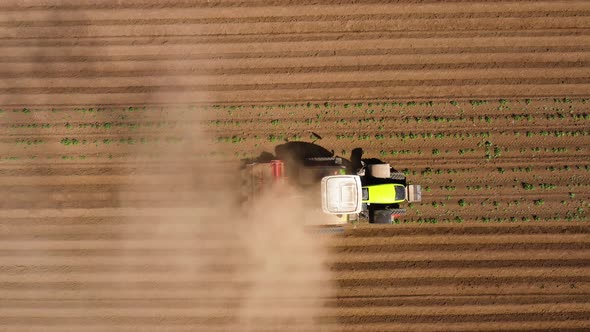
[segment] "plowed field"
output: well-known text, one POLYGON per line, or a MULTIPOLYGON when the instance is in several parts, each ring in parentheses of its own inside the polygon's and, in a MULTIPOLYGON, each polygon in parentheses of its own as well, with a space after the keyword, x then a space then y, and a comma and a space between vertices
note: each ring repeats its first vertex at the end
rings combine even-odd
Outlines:
POLYGON ((285 331, 455 330, 462 331, 576 331, 590 328, 590 230, 588 223, 590 172, 590 2, 581 1, 367 1, 206 1, 4 0, 0 6, 0 331, 285 331), (423 185, 423 202, 408 206, 408 214, 394 226, 351 225, 341 234, 310 234, 303 231, 300 220, 311 217, 299 200, 269 196, 245 212, 234 205, 237 161, 269 150, 285 140, 313 141, 347 158, 353 148, 363 147, 366 157, 383 159, 407 174, 409 181, 423 185))

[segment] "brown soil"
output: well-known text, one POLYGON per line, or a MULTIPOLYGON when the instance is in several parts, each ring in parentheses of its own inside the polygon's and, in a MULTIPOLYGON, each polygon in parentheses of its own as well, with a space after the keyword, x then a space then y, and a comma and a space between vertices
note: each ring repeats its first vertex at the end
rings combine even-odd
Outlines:
POLYGON ((590 230, 587 224, 590 177, 588 114, 590 46, 588 2, 425 1, 372 1, 361 5, 346 1, 211 1, 207 2, 134 0, 115 8, 110 0, 48 0, 29 2, 6 0, 0 6, 0 242, 0 331, 110 331, 323 330, 346 331, 391 330, 418 331, 574 331, 590 325, 590 230), (338 235, 305 234, 299 220, 309 218, 300 202, 269 197, 247 212, 233 207, 236 160, 270 150, 285 139, 311 141, 311 131, 323 136, 317 143, 346 157, 354 147, 363 147, 367 157, 380 158, 409 173, 408 179, 425 187, 423 203, 413 205, 399 225, 384 227, 360 224, 338 235), (63 139, 78 140, 67 146, 63 139))

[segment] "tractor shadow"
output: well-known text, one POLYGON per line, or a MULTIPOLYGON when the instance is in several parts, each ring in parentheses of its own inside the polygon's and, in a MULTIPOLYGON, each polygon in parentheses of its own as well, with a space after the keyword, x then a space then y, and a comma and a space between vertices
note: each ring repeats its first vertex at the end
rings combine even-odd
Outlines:
MULTIPOLYGON (((331 158, 340 158, 341 165, 346 166, 348 174, 355 174, 364 167, 376 164, 385 164, 386 162, 377 158, 363 158, 364 150, 360 147, 354 148, 348 158, 341 156, 335 155, 334 150, 330 150, 322 146, 315 143, 297 141, 293 141, 278 145, 274 149, 274 154, 264 150, 260 155, 255 158, 245 159, 242 160, 242 166, 253 163, 267 163, 273 160, 283 160, 286 165, 290 165, 299 166, 304 165, 311 160, 327 160, 331 158)), ((390 172, 397 172, 399 171, 392 167, 390 172)))
POLYGON ((254 158, 242 159, 242 163, 266 163, 276 159, 285 160, 295 160, 302 161, 306 159, 321 158, 328 158, 337 157, 342 158, 345 162, 350 163, 353 169, 360 169, 363 163, 366 165, 386 163, 382 160, 377 158, 362 158, 364 153, 363 149, 359 147, 353 149, 349 157, 339 156, 335 155, 334 150, 329 150, 319 144, 299 141, 292 141, 283 144, 277 145, 274 150, 274 154, 265 150, 258 156, 254 158))

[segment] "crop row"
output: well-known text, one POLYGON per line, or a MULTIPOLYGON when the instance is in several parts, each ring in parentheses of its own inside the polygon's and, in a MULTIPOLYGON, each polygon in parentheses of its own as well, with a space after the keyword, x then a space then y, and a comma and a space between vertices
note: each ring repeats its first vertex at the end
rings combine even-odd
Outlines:
MULTIPOLYGON (((524 216, 498 217, 475 217, 473 221, 487 223, 505 223, 525 222, 560 221, 565 220, 569 222, 578 221, 588 221, 589 217, 585 215, 581 215, 573 212, 562 215, 544 216, 542 217, 535 214, 524 216)), ((412 217, 401 220, 397 219, 395 221, 396 224, 403 223, 435 224, 442 223, 461 223, 465 220, 463 216, 457 215, 451 218, 447 217, 440 217, 442 218, 434 217, 412 217)))
POLYGON ((127 144, 131 145, 136 144, 148 144, 171 143, 179 143, 184 141, 184 137, 176 137, 171 136, 162 138, 158 137, 141 137, 137 138, 133 137, 117 138, 119 139, 110 138, 106 138, 101 140, 95 139, 91 141, 85 139, 71 138, 63 138, 60 143, 67 146, 72 145, 98 144, 101 143, 106 145, 115 143, 122 144, 127 144))
MULTIPOLYGON (((486 131, 472 133, 470 132, 463 133, 435 132, 429 132, 417 133, 413 132, 383 133, 372 134, 364 133, 358 133, 354 132, 337 134, 334 136, 336 140, 356 140, 360 141, 375 140, 398 139, 402 141, 421 139, 446 139, 450 138, 459 139, 484 138, 493 137, 492 132, 486 131)), ((541 136, 570 137, 586 136, 590 135, 590 131, 582 130, 565 131, 561 130, 549 131, 543 130, 538 132, 526 131, 526 137, 533 137, 537 135, 541 136)), ((248 138, 263 139, 260 135, 245 135, 235 139, 240 142, 246 141, 248 138)), ((233 140, 228 138, 236 136, 220 136, 217 140, 221 142, 232 142, 233 140)), ((266 136, 269 141, 276 141, 277 135, 286 135, 282 134, 270 134, 266 136)), ((521 131, 512 133, 517 137, 521 135, 521 131)))
MULTIPOLYGON (((474 107, 484 106, 501 110, 510 109, 515 106, 520 108, 529 106, 534 102, 541 102, 545 104, 552 101, 557 105, 567 104, 571 105, 575 103, 582 104, 586 104, 589 99, 572 99, 565 97, 566 98, 543 99, 531 100, 533 99, 515 100, 500 99, 494 100, 440 101, 385 101, 373 102, 339 103, 326 102, 320 103, 301 103, 254 105, 191 105, 180 107, 147 107, 143 106, 139 107, 133 106, 128 107, 110 108, 93 107, 87 108, 61 109, 56 108, 48 109, 33 109, 27 108, 11 109, 12 113, 19 113, 28 114, 34 112, 72 112, 84 114, 113 113, 117 112, 132 113, 174 111, 191 112, 211 110, 229 112, 260 109, 269 111, 278 110, 291 110, 306 109, 325 110, 348 109, 365 110, 368 114, 375 113, 377 108, 398 110, 403 108, 422 107, 430 108, 441 107, 452 107, 460 109, 466 106, 474 107)), ((6 113, 4 109, 0 109, 0 114, 6 113)), ((587 119, 588 113, 583 116, 587 119)))
MULTIPOLYGON (((545 102, 552 101, 557 104, 565 103, 570 104, 576 102, 587 103, 590 99, 584 98, 579 99, 575 98, 563 97, 561 98, 549 98, 535 99, 511 100, 502 98, 493 100, 482 100, 478 99, 466 100, 452 100, 448 102, 440 101, 384 101, 345 103, 341 104, 346 108, 353 107, 357 108, 379 106, 388 107, 427 106, 432 107, 436 105, 441 105, 450 104, 454 106, 466 105, 477 106, 495 103, 503 106, 512 103, 523 103, 528 105, 537 100, 545 102)), ((284 103, 273 105, 222 105, 218 104, 214 105, 192 105, 188 108, 195 109, 206 109, 210 108, 215 109, 228 109, 232 110, 241 109, 248 107, 255 108, 263 108, 276 107, 281 109, 302 107, 307 108, 329 108, 334 107, 339 104, 329 102, 317 103, 307 102, 305 103, 284 103)), ((79 107, 74 110, 81 112, 96 112, 118 110, 128 111, 133 112, 150 110, 150 107, 132 107, 114 108, 96 107, 87 108, 79 107)), ((13 109, 13 112, 19 112, 27 109, 13 109)), ((61 109, 54 108, 51 110, 58 111, 61 109)))

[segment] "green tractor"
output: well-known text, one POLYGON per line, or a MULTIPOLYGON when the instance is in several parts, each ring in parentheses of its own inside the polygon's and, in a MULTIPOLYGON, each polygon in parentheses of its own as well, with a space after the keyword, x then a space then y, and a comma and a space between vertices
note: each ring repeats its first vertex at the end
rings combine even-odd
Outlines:
POLYGON ((370 164, 362 167, 357 174, 361 177, 362 193, 362 208, 361 215, 368 219, 370 223, 381 224, 387 224, 391 223, 397 218, 406 213, 406 209, 400 206, 405 202, 421 202, 421 186, 417 185, 407 184, 404 173, 397 172, 386 163, 379 163, 377 164, 370 164))
POLYGON ((263 153, 254 160, 245 160, 243 176, 246 181, 245 189, 248 195, 259 191, 260 184, 268 183, 261 174, 269 174, 267 178, 281 181, 288 180, 292 185, 300 188, 308 193, 318 193, 322 204, 322 210, 326 213, 336 216, 344 223, 354 221, 361 217, 368 219, 369 223, 382 224, 392 223, 396 218, 407 213, 401 206, 404 202, 421 202, 421 186, 407 184, 405 175, 377 159, 362 159, 362 148, 353 149, 350 160, 334 155, 333 151, 329 151, 316 144, 304 142, 289 142, 275 147, 275 154, 263 153))

